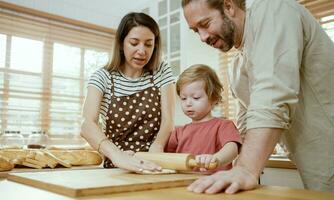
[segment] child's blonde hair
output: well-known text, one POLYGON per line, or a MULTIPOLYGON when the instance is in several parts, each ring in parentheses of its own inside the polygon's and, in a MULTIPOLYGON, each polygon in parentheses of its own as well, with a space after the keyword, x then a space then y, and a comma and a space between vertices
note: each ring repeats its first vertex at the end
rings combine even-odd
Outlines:
POLYGON ((223 87, 215 71, 208 66, 203 64, 196 64, 191 66, 182 72, 179 77, 177 81, 176 86, 177 93, 180 97, 180 91, 183 86, 188 84, 199 80, 203 80, 205 84, 205 88, 204 89, 209 98, 211 102, 215 102, 218 103, 222 101, 222 97, 221 94, 223 90, 223 87))

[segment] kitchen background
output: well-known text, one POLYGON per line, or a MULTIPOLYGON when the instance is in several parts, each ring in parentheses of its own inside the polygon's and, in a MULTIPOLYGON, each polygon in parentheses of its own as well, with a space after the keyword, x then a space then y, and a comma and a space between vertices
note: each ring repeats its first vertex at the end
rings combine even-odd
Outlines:
MULTIPOLYGON (((112 47, 115 31, 121 18, 130 11, 140 11, 151 15, 159 24, 163 41, 163 57, 171 66, 175 76, 192 64, 199 63, 207 64, 217 71, 225 87, 223 103, 215 108, 214 112, 215 116, 233 119, 235 108, 235 103, 227 88, 226 74, 229 60, 233 55, 233 51, 229 53, 222 53, 202 43, 196 34, 189 30, 184 18, 180 4, 181 0, 47 0, 0 0, 0 130, 3 136, 5 132, 22 137, 25 145, 32 133, 45 134, 53 144, 64 145, 83 145, 84 141, 79 137, 82 107, 86 90, 86 84, 92 72, 106 64, 112 53, 112 47)), ((334 1, 326 0, 298 0, 301 4, 305 5, 321 24, 324 29, 334 42, 334 1)), ((176 105, 176 124, 183 124, 190 121, 183 114, 179 105, 176 105)), ((284 154, 282 149, 278 147, 278 152, 284 154)))
MULTIPOLYGON (((86 0, 4 0, 1 4, 11 3, 1 7, 0 50, 0 91, 1 131, 12 130, 27 134, 33 131, 44 131, 51 135, 78 135, 81 119, 80 115, 86 89, 86 84, 90 74, 98 68, 106 64, 112 51, 113 35, 122 16, 131 11, 142 11, 154 17, 159 24, 163 40, 163 47, 164 59, 168 61, 172 68, 175 76, 190 65, 197 63, 204 63, 214 68, 221 76, 222 81, 225 85, 224 103, 215 109, 215 116, 233 118, 234 110, 234 102, 227 89, 228 85, 225 78, 228 60, 232 53, 224 54, 200 42, 197 35, 188 29, 180 5, 181 0, 100 0, 96 1, 86 0), (74 24, 66 19, 90 23, 85 27, 79 24, 74 24), (34 9, 27 13, 24 8, 34 9), (12 9, 16 5, 22 9, 12 9), (37 11, 42 11, 38 16, 37 11), (52 19, 47 14, 53 15, 52 19)), ((334 19, 333 12, 334 2, 318 0, 299 1, 310 8, 311 12, 314 13, 330 36, 334 39, 334 19)), ((183 114, 178 104, 175 120, 177 124, 183 124, 189 121, 183 114)))

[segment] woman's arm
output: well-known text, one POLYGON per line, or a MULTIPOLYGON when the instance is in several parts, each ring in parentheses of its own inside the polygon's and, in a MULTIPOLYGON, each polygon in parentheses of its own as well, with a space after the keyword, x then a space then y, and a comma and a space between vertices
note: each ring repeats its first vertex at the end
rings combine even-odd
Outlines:
POLYGON ((94 87, 89 86, 87 91, 87 95, 84 103, 83 110, 83 121, 81 127, 81 136, 85 138, 90 145, 95 149, 98 150, 98 146, 100 141, 104 140, 106 138, 105 134, 102 133, 102 131, 98 125, 99 111, 101 104, 102 98, 102 94, 99 90, 94 87))
POLYGON ((155 140, 152 144, 149 150, 149 152, 163 152, 165 146, 174 127, 174 123, 175 101, 175 84, 171 83, 161 88, 161 122, 160 129, 155 140))

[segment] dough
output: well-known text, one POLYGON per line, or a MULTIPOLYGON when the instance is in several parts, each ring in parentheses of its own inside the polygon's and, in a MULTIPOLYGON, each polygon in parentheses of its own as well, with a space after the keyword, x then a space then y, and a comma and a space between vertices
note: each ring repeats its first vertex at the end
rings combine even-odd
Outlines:
POLYGON ((178 172, 176 170, 168 169, 163 169, 160 171, 155 171, 143 170, 140 174, 148 175, 152 175, 165 174, 174 174, 178 172))

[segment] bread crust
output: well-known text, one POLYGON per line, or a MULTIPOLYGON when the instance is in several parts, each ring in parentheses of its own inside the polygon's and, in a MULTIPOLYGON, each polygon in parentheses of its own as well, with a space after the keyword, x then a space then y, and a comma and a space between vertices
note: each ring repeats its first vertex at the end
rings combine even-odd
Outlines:
POLYGON ((14 168, 14 164, 11 163, 9 159, 5 157, 0 155, 0 171, 8 171, 14 168))
MULTIPOLYGON (((45 162, 47 167, 54 168, 58 164, 62 165, 66 167, 76 166, 93 165, 100 165, 102 162, 102 158, 98 152, 90 150, 41 150, 7 149, 4 150, 0 150, 0 156, 1 160, 0 170, 10 170, 14 167, 13 163, 20 164, 19 160, 27 161, 31 161, 31 159, 35 160, 39 162, 45 162), (14 160, 16 162, 10 162, 14 160)), ((37 164, 33 162, 29 163, 37 164)))

